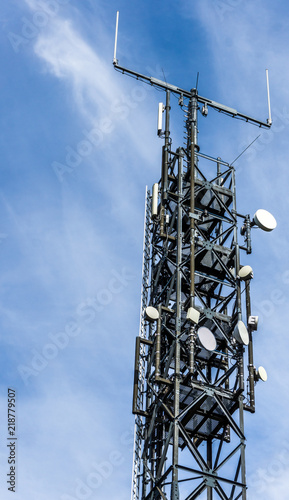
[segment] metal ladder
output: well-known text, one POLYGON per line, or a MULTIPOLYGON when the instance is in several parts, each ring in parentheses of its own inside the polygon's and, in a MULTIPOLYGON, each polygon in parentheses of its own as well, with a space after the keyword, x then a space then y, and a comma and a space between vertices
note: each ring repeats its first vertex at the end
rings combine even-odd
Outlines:
MULTIPOLYGON (((151 204, 151 196, 146 187, 145 210, 144 232, 143 253, 142 276, 141 305, 141 309, 139 335, 142 338, 146 338, 146 329, 145 325, 144 312, 148 302, 149 279, 150 271, 150 252, 151 248, 150 243, 150 226, 151 204)), ((143 430, 143 417, 137 414, 135 418, 134 437, 133 466, 132 477, 131 500, 139 500, 139 493, 141 466, 142 442, 143 438, 142 434, 143 430)), ((145 380, 145 347, 142 342, 140 345, 139 370, 137 405, 137 410, 143 410, 143 399, 145 380)))

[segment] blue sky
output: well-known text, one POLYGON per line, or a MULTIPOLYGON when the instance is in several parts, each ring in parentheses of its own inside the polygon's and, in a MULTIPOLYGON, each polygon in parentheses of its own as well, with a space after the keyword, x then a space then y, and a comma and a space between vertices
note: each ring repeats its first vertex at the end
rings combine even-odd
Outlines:
MULTIPOLYGON (((6 483, 8 449, 6 423, 7 387, 15 387, 17 394, 17 500, 130 499, 133 419, 131 405, 135 337, 138 333, 145 187, 159 180, 162 141, 156 135, 157 103, 165 98, 158 91, 114 71, 112 64, 116 10, 120 11, 118 58, 122 65, 188 89, 193 88, 199 71, 199 93, 262 120, 267 119, 265 69, 269 67, 273 125, 270 132, 224 116, 210 109, 207 119, 200 116, 199 143, 204 152, 231 162, 260 134, 259 140, 236 162, 238 211, 253 215, 258 208, 265 208, 275 215, 278 225, 274 233, 253 232, 253 255, 243 258, 243 263, 253 266, 252 312, 260 316, 260 326, 255 338, 255 363, 266 367, 269 382, 257 384, 257 415, 246 415, 249 499, 278 500, 287 496, 289 457, 287 380, 288 376, 288 300, 289 296, 288 225, 289 38, 288 27, 289 8, 286 1, 213 0, 140 2, 85 0, 10 0, 1 6, 1 94, 0 275, 1 370, 0 387, 0 495, 5 500, 11 497, 6 483)), ((175 149, 181 142, 181 112, 174 98, 172 116, 172 135, 175 149)))

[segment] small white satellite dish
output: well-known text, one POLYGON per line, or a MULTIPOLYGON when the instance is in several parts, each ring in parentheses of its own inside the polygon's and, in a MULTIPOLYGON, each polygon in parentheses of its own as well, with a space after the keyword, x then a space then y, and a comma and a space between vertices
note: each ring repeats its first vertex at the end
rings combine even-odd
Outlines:
POLYGON ((200 327, 197 332, 198 334, 199 340, 201 344, 205 349, 209 351, 213 351, 216 349, 217 345, 216 339, 214 335, 208 328, 204 327, 200 327))
POLYGON ((262 382, 266 382, 268 377, 267 374, 267 373, 264 367, 260 366, 257 371, 257 375, 258 379, 264 381, 262 382))
POLYGON ((145 319, 147 319, 149 321, 153 322, 159 319, 159 311, 155 308, 151 306, 148 306, 145 310, 145 319))
POLYGON ((249 336, 248 331, 243 321, 239 320, 235 327, 233 334, 234 338, 241 344, 248 345, 249 343, 249 336))
POLYGON ((269 232, 275 229, 277 225, 276 219, 274 217, 271 213, 263 209, 258 209, 260 210, 257 210, 253 218, 253 219, 257 226, 261 228, 263 230, 269 232))
POLYGON ((241 267, 238 274, 238 275, 241 280, 248 280, 253 278, 253 269, 248 265, 241 267))

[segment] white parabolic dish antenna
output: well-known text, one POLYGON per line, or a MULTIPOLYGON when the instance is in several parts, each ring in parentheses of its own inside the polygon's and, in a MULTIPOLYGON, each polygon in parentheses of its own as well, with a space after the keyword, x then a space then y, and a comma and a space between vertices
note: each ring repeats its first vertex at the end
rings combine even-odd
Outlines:
POLYGON ((157 309, 151 306, 148 306, 145 310, 145 318, 149 321, 155 321, 159 319, 159 313, 157 309))
POLYGON ((239 320, 235 327, 234 332, 234 336, 237 341, 242 344, 247 345, 249 344, 249 336, 248 331, 244 323, 240 320, 239 320))
POLYGON ((267 373, 264 367, 260 366, 257 371, 259 379, 265 382, 266 382, 268 377, 267 374, 267 373))
POLYGON ((269 212, 263 209, 259 209, 255 214, 253 220, 254 218, 254 221, 257 225, 259 227, 263 230, 268 232, 273 230, 276 228, 277 224, 275 217, 269 212))
POLYGON ((245 280, 251 279, 253 276, 253 270, 250 265, 246 265, 241 268, 238 274, 240 278, 240 279, 245 280))
POLYGON ((198 330, 198 336, 201 344, 206 350, 211 351, 215 350, 217 345, 216 339, 214 335, 208 328, 204 327, 200 327, 198 330))

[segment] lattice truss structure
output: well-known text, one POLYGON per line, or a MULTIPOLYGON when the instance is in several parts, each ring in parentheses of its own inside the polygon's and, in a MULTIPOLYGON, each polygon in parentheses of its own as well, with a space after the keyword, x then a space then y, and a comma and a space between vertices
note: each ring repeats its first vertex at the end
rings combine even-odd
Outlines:
MULTIPOLYGON (((192 93, 186 112, 186 146, 173 152, 169 129, 170 92, 167 90, 165 143, 163 147, 161 179, 147 195, 143 276, 141 327, 136 346, 133 412, 136 416, 136 426, 132 494, 132 500, 157 499, 190 500, 197 499, 246 500, 244 409, 254 412, 254 384, 256 380, 253 363, 252 329, 249 282, 240 280, 240 248, 238 243, 237 216, 234 167, 219 158, 212 158, 199 151, 197 144, 197 119, 198 103, 196 93, 192 93), (250 388, 247 395, 245 379, 247 377, 250 388), (243 361, 247 350, 250 362, 243 361)), ((251 251, 247 242, 247 254, 251 251)))

